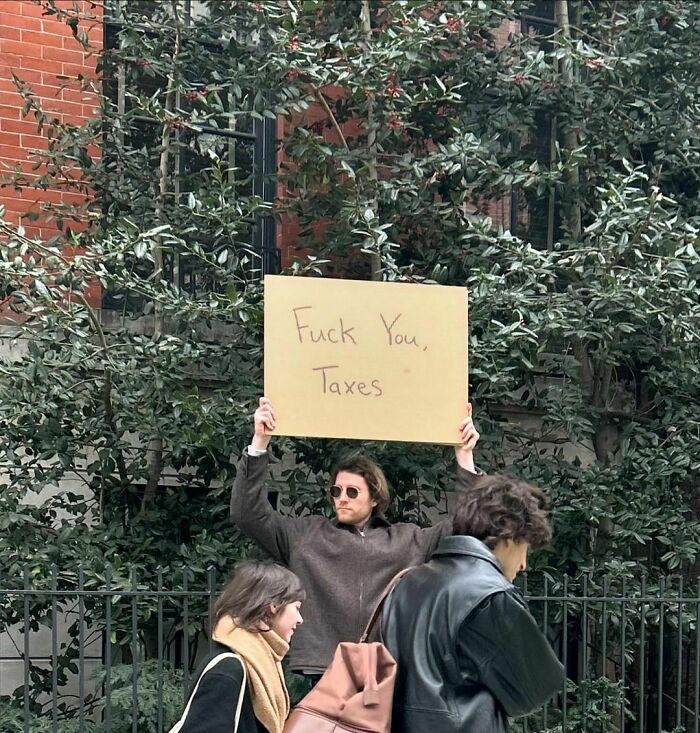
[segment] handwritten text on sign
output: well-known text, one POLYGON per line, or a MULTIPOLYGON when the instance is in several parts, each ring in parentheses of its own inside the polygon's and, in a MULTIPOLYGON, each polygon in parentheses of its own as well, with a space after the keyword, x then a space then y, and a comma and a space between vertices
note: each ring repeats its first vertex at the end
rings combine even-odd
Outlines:
POLYGON ((433 286, 271 276, 265 279, 265 393, 273 403, 277 418, 277 434, 451 443, 458 442, 457 427, 465 411, 467 375, 467 322, 466 289, 433 286))

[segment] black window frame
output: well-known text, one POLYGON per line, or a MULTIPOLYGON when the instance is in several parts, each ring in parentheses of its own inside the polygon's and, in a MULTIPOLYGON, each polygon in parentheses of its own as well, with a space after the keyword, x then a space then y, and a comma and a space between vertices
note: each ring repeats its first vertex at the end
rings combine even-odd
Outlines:
MULTIPOLYGON (((187 129, 197 135, 211 135, 216 137, 233 139, 252 146, 252 181, 251 194, 270 204, 276 200, 277 172, 277 119, 252 117, 252 132, 241 131, 200 124, 187 129)), ((259 260, 259 266, 251 270, 250 282, 261 281, 266 274, 277 274, 281 268, 281 253, 277 245, 276 221, 273 214, 257 213, 247 221, 251 226, 251 248, 259 260)), ((119 0, 107 0, 103 22, 103 47, 105 51, 116 47, 117 33, 123 26, 118 17, 119 0)), ((125 87, 120 88, 119 79, 107 78, 102 81, 106 88, 111 83, 113 99, 118 108, 123 106, 125 87)), ((198 288, 196 282, 187 282, 187 273, 178 267, 178 286, 191 294, 198 288)), ((123 309, 123 301, 114 299, 105 293, 101 307, 111 310, 123 309)), ((184 0, 182 18, 186 26, 190 24, 192 16, 192 0, 184 0)), ((178 174, 183 172, 183 155, 177 155, 178 174)), ((143 122, 154 122, 149 117, 142 117, 143 122)), ((171 276, 174 268, 170 267, 171 276)))
MULTIPOLYGON (((545 200, 534 204, 530 200, 526 207, 529 221, 528 230, 529 237, 535 246, 551 249, 554 243, 561 235, 561 204, 556 191, 552 188, 545 200), (531 222, 542 219, 546 220, 546 229, 538 236, 531 222)), ((555 7, 555 0, 533 0, 530 11, 520 14, 521 33, 526 36, 533 30, 537 35, 549 36, 556 30, 555 7)), ((533 142, 535 147, 538 162, 549 167, 553 163, 552 138, 556 133, 554 116, 542 114, 538 120, 533 142)), ((513 201, 517 202, 517 193, 513 193, 513 201)))

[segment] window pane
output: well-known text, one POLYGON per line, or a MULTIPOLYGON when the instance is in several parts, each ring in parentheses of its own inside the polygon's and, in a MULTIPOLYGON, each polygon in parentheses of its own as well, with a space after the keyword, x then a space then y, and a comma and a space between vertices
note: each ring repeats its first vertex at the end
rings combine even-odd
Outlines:
MULTIPOLYGON (((167 163, 167 198, 159 198, 164 108, 166 104, 169 70, 166 63, 173 51, 174 25, 170 3, 157 0, 110 1, 105 34, 104 86, 111 102, 104 112, 107 118, 104 155, 112 173, 101 189, 105 225, 126 214, 144 228, 166 221, 176 231, 186 232, 187 242, 178 250, 165 253, 165 275, 195 295, 223 289, 228 282, 254 280, 277 265, 273 217, 260 209, 259 200, 273 201, 275 191, 275 120, 255 120, 248 111, 264 98, 264 90, 240 89, 223 71, 231 65, 226 37, 242 37, 245 26, 235 15, 250 11, 246 5, 181 0, 179 19, 183 26, 179 87, 168 115, 173 119, 167 163)), ((253 50, 258 40, 247 36, 253 50)), ((133 266, 147 269, 148 265, 140 261, 133 266)))

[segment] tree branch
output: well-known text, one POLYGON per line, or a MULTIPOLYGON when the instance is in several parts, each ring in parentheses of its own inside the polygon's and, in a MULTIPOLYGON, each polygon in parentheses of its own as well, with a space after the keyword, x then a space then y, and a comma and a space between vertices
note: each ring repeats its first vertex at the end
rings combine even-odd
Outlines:
MULTIPOLYGON (((568 200, 566 208, 566 218, 571 238, 577 241, 580 237, 582 228, 581 209, 579 201, 579 194, 580 178, 578 165, 568 166, 565 172, 565 179, 568 186, 568 200)), ((571 38, 568 0, 555 0, 555 19, 557 27, 561 30, 561 36, 568 40, 571 38)), ((562 60, 561 75, 563 85, 572 86, 574 82, 574 75, 570 58, 564 57, 562 60)), ((578 146, 578 134, 573 130, 568 130, 564 134, 563 149, 570 153, 578 146)))
MULTIPOLYGON (((368 132, 367 139, 367 144, 369 156, 368 163, 369 176, 370 180, 375 182, 378 180, 377 163, 376 123, 374 113, 374 101, 369 98, 366 123, 368 132)), ((365 43, 368 50, 372 40, 372 32, 370 8, 369 0, 362 0, 361 13, 361 22, 365 43)), ((371 280, 381 280, 381 259, 379 251, 370 253, 371 275, 371 280)), ((378 215, 378 206, 376 198, 372 206, 375 212, 375 216, 378 215)))
MULTIPOLYGON (((179 11, 179 0, 170 0, 175 26, 175 36, 172 57, 172 72, 168 78, 165 100, 165 118, 162 129, 159 171, 159 194, 156 204, 156 218, 159 223, 165 223, 165 202, 168 195, 169 169, 172 133, 168 115, 175 109, 177 90, 178 63, 182 42, 182 29, 179 11)), ((148 452, 149 475, 142 499, 140 514, 143 514, 156 493, 163 467, 163 441, 161 437, 155 436, 149 441, 148 452)), ((154 278, 163 277, 164 263, 162 246, 159 237, 155 237, 152 251, 155 271, 154 278)), ((163 333, 165 325, 162 306, 157 300, 154 309, 154 329, 156 334, 163 333)))
POLYGON ((319 88, 312 85, 310 87, 315 97, 323 108, 340 139, 345 149, 349 152, 349 146, 340 126, 325 97, 319 88))

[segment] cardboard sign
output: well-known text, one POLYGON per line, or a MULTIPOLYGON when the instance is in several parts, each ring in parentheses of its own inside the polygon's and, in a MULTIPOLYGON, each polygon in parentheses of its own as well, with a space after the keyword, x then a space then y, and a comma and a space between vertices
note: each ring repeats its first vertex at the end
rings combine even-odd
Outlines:
POLYGON ((467 292, 465 288, 286 276, 265 277, 265 395, 271 400, 276 416, 276 434, 285 435, 421 442, 452 444, 460 442, 458 427, 467 410, 467 292))

